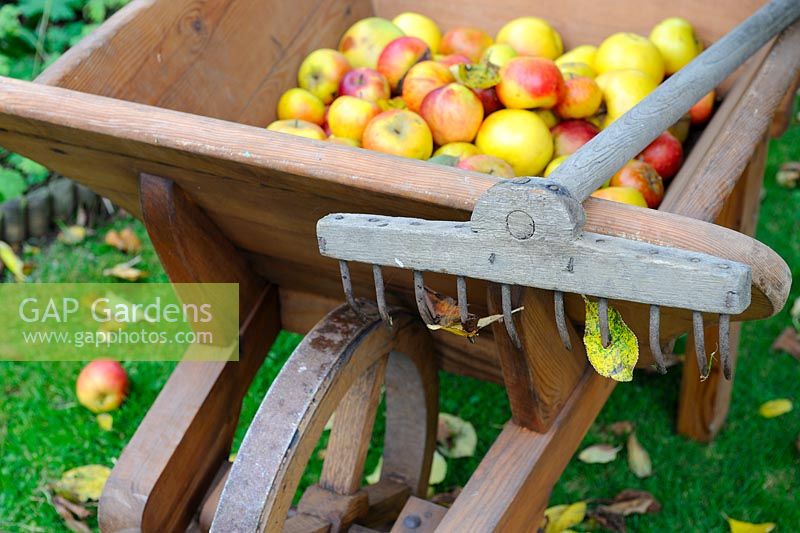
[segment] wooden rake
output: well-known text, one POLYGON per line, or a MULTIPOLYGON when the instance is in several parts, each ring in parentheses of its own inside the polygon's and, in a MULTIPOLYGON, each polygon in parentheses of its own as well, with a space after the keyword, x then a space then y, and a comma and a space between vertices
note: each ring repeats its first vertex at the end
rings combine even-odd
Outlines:
POLYGON ((348 261, 372 263, 379 314, 389 323, 381 266, 413 269, 415 295, 420 314, 428 325, 434 320, 427 306, 423 272, 436 272, 456 275, 458 305, 462 324, 468 319, 466 276, 501 284, 503 323, 515 347, 522 348, 512 317, 511 285, 534 287, 554 291, 555 320, 563 344, 571 351, 564 307, 564 291, 597 297, 602 346, 609 346, 608 299, 626 300, 650 305, 649 345, 661 374, 667 372, 660 342, 660 308, 666 306, 692 311, 697 361, 703 375, 709 371, 704 344, 703 312, 719 314, 719 351, 726 379, 730 379, 730 316, 744 312, 751 303, 751 266, 711 255, 583 231, 585 216, 582 202, 620 168, 678 120, 703 96, 712 90, 761 47, 800 16, 800 0, 773 0, 715 43, 562 163, 548 178, 528 177, 500 181, 480 197, 468 223, 360 214, 335 213, 318 220, 317 235, 321 254, 339 260, 346 300, 357 314, 361 313, 354 298, 348 261))

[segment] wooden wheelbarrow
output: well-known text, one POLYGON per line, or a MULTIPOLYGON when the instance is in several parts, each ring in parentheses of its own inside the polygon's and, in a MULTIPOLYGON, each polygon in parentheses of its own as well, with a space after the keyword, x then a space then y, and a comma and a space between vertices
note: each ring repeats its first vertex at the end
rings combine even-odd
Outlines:
MULTIPOLYGON (((340 265, 319 253, 315 224, 331 212, 370 213, 434 220, 468 221, 478 199, 498 181, 490 176, 263 131, 272 118, 279 93, 291 86, 300 61, 313 49, 333 46, 346 28, 363 17, 419 10, 449 25, 477 25, 493 31, 510 18, 531 14, 528 3, 508 0, 490 10, 479 0, 432 5, 418 0, 256 1, 135 0, 31 83, 0 78, 0 145, 34 159, 104 195, 143 220, 172 282, 239 282, 241 357, 237 363, 180 363, 118 461, 101 500, 100 519, 103 530, 171 531, 197 527, 227 531, 226 525, 299 531, 365 530, 393 522, 395 530, 529 530, 537 527, 552 487, 615 385, 589 368, 578 334, 585 318, 580 296, 565 297, 566 327, 573 350, 561 347, 551 291, 524 287, 517 296, 526 309, 515 322, 521 350, 508 340, 502 325, 471 344, 451 335, 430 333, 410 310, 416 307, 411 272, 383 268, 390 330, 384 327, 374 306, 373 270, 354 263, 349 274, 363 320, 341 302, 340 265), (435 436, 437 369, 504 383, 514 414, 449 512, 423 500, 435 436), (230 467, 227 462, 243 396, 280 328, 309 333, 264 400, 221 498, 230 467), (366 448, 382 383, 387 396, 387 432, 381 481, 363 489, 360 485, 366 448), (295 510, 289 510, 298 477, 326 420, 337 411, 320 483, 308 489, 295 510)), ((782 131, 800 63, 800 25, 793 24, 721 85, 722 105, 697 142, 658 212, 587 198, 584 231, 707 254, 747 266, 752 275, 750 305, 730 319, 734 353, 739 322, 770 317, 784 306, 791 279, 781 257, 748 236, 754 231, 768 134, 782 131)), ((570 45, 595 42, 620 29, 644 33, 659 20, 676 14, 691 19, 704 40, 713 43, 763 4, 757 0, 647 2, 567 0, 536 7, 536 14, 552 21, 570 45)), ((694 439, 711 440, 725 418, 731 388, 716 364, 709 379, 700 384, 697 364, 686 358, 677 428, 694 439)), ((470 310, 480 313, 499 306, 495 284, 469 279, 470 310)), ((692 330, 693 313, 664 308, 658 342, 692 330)), ((641 303, 613 302, 640 339, 648 339, 648 311, 641 303)), ((452 277, 426 274, 425 284, 445 294, 454 290, 452 277)), ((715 317, 705 316, 704 345, 718 344, 715 317)), ((651 366, 654 356, 642 342, 640 365, 651 366)))

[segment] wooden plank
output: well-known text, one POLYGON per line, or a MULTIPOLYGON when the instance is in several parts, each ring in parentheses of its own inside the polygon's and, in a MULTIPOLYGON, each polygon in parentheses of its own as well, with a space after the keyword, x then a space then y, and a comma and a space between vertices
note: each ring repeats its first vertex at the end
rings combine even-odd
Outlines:
POLYGON ((232 463, 225 460, 222 464, 204 497, 200 506, 197 518, 197 524, 200 531, 205 532, 209 530, 225 483, 229 474, 232 463))
POLYGON ((371 15, 372 9, 368 0, 339 0, 335 2, 312 0, 267 3, 257 0, 219 0, 211 2, 196 0, 174 0, 164 1, 138 0, 125 7, 99 29, 67 52, 38 78, 36 82, 173 109, 264 127, 275 118, 275 109, 279 95, 296 84, 296 73, 302 59, 314 49, 336 46, 341 34, 355 21, 371 15))
POLYGON ((481 531, 530 531, 538 527, 549 500, 551 490, 615 386, 616 382, 600 376, 592 369, 588 368, 566 403, 547 432, 539 433, 522 428, 510 422, 506 425, 436 530, 446 532, 481 531))
POLYGON ((283 528, 283 533, 329 533, 331 526, 329 522, 315 516, 304 514, 297 514, 289 518, 288 518, 283 528))
POLYGON ((388 522, 393 522, 400 512, 411 494, 411 490, 406 483, 401 483, 387 479, 382 479, 376 484, 365 486, 364 489, 368 496, 369 504, 369 512, 363 517, 359 518, 358 523, 370 527, 378 527, 382 526, 388 522))
POLYGON ((277 289, 268 285, 248 268, 241 257, 226 239, 185 194, 166 180, 149 176, 142 181, 142 200, 146 226, 167 272, 175 282, 239 282, 241 287, 240 308, 240 362, 183 362, 178 365, 118 460, 101 498, 99 518, 102 528, 114 531, 132 529, 171 531, 186 528, 222 463, 227 459, 244 394, 280 328, 277 289))
POLYGON ((444 517, 448 510, 444 507, 416 497, 410 497, 391 530, 392 533, 431 533, 437 530, 437 527, 444 517))
MULTIPOLYGON (((465 220, 479 195, 497 181, 493 177, 341 146, 301 139, 244 126, 11 80, 0 80, 0 144, 38 160, 99 190, 136 214, 140 211, 136 203, 137 175, 143 169, 153 173, 168 173, 186 187, 236 245, 259 256, 279 259, 278 265, 291 261, 303 266, 302 272, 290 273, 300 284, 288 287, 312 290, 327 276, 329 280, 338 278, 336 263, 318 258, 314 230, 317 219, 328 213, 345 210, 357 212, 369 204, 370 210, 391 215, 457 220, 465 220)), ((782 307, 788 293, 788 269, 775 253, 745 237, 679 217, 672 219, 663 214, 591 198, 587 200, 587 231, 673 245, 751 264, 757 285, 751 308, 742 318, 767 317, 782 307)), ((275 274, 269 278, 285 285, 275 274)), ((478 294, 476 304, 486 297, 478 294)))
MULTIPOLYGON (((493 324, 493 331, 512 413, 512 419, 515 424, 539 432, 547 432, 584 372, 587 360, 582 340, 571 323, 567 324, 573 350, 569 352, 560 342, 555 320, 553 292, 520 287, 518 301, 512 307, 525 307, 515 320, 522 345, 522 350, 516 348, 507 335, 505 325, 501 323, 493 324)), ((490 292, 490 309, 493 315, 502 313, 499 287, 491 287, 490 292)))

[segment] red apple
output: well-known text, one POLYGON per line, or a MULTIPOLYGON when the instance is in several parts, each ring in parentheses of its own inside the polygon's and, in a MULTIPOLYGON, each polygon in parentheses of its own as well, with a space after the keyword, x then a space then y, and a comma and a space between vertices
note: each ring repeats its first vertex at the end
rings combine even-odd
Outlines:
POLYGON ((428 94, 423 101, 420 108, 420 113, 430 127, 435 144, 442 145, 452 142, 472 142, 483 120, 483 106, 480 100, 470 88, 457 83, 452 83, 436 89, 428 94))
POLYGON ((497 94, 495 86, 484 89, 476 89, 475 92, 483 104, 484 112, 484 116, 487 116, 492 113, 503 108, 504 107, 497 94))
POLYGON ((415 37, 404 36, 393 40, 382 51, 378 60, 377 70, 386 78, 393 93, 400 93, 402 89, 402 82, 409 69, 418 62, 431 59, 431 52, 426 43, 420 39, 415 37))
POLYGON ((562 97, 555 107, 555 111, 561 117, 565 119, 570 119, 587 118, 596 114, 602 102, 602 92, 597 84, 593 79, 586 77, 571 77, 565 80, 564 92, 562 97))
POLYGON ((76 382, 76 393, 79 403, 93 412, 98 413, 111 411, 119 407, 127 396, 129 389, 129 379, 123 367, 116 361, 99 359, 91 362, 84 367, 80 373, 76 382))
POLYGON ((657 138, 636 158, 645 162, 652 166, 664 181, 668 181, 677 174, 683 161, 683 147, 680 141, 673 135, 670 132, 666 131, 657 138))
POLYGON ((551 129, 554 143, 554 158, 563 155, 568 155, 573 153, 599 133, 599 129, 590 123, 583 120, 569 120, 560 123, 551 129))
POLYGON ((362 67, 350 71, 344 75, 340 83, 338 91, 340 96, 343 95, 352 96, 373 102, 390 98, 390 91, 389 84, 385 77, 377 71, 366 67, 362 67))
POLYGON ((472 64, 469 58, 463 55, 459 54, 449 54, 451 55, 439 56, 436 57, 436 61, 448 67, 459 64, 472 64))
POLYGON ((664 196, 664 187, 662 179, 653 167, 643 161, 633 160, 627 163, 610 179, 610 187, 630 187, 639 191, 645 199, 648 207, 655 208, 660 204, 664 196))
POLYGON ((500 69, 500 82, 496 87, 497 93, 501 101, 509 109, 553 108, 559 101, 564 93, 564 81, 560 71, 553 61, 543 58, 523 56, 511 59, 500 69))
POLYGON ((454 81, 453 76, 446 66, 434 61, 422 61, 411 68, 404 79, 402 91, 402 99, 410 110, 418 112, 425 96, 433 90, 446 85, 454 81))
POLYGON ((691 120, 691 124, 696 125, 702 124, 708 121, 712 114, 716 95, 714 89, 708 93, 689 110, 689 115, 691 120))
POLYGON ((486 49, 493 44, 493 40, 491 36, 482 30, 473 28, 463 27, 455 28, 445 33, 440 44, 439 52, 444 55, 455 54, 459 54, 468 57, 471 63, 478 63, 486 49))
POLYGON ((504 178, 514 178, 515 174, 513 168, 505 161, 497 157, 485 154, 477 154, 469 157, 460 161, 456 166, 462 169, 471 170, 504 178))

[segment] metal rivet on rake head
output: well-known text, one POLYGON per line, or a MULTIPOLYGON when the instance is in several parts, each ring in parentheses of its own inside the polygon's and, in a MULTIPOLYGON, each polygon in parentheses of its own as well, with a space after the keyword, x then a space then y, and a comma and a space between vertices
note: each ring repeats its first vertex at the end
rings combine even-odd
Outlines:
POLYGON ((564 295, 562 291, 554 291, 554 298, 555 318, 557 327, 562 343, 567 350, 571 352, 572 350, 571 340, 567 326, 564 305, 564 295))
POLYGON ((429 325, 433 324, 433 319, 427 305, 423 275, 421 271, 413 270, 415 297, 419 313, 424 322, 429 325))
POLYGON ((365 313, 361 310, 356 301, 354 295, 348 262, 341 260, 339 262, 342 281, 347 303, 360 320, 367 322, 368 318, 365 313))
POLYGON ((373 274, 376 292, 376 299, 380 316, 388 328, 392 326, 392 319, 387 310, 385 295, 385 288, 380 265, 373 264, 373 274))
POLYGON ((723 372, 725 379, 730 380, 732 376, 732 366, 730 358, 730 315, 724 314, 720 314, 719 319, 719 349, 723 372))
POLYGON ((702 312, 697 311, 693 311, 693 329, 697 363, 700 370, 700 375, 704 377, 708 375, 708 364, 705 349, 705 344, 703 320, 702 312))
POLYGON ((608 300, 605 298, 598 298, 598 311, 599 327, 602 347, 607 348, 610 344, 609 318, 608 315, 608 300))
POLYGON ((653 354, 658 372, 662 374, 667 374, 664 356, 661 349, 660 338, 660 308, 656 305, 650 305, 650 312, 649 340, 651 353, 653 354))
POLYGON ((466 279, 462 276, 457 276, 457 295, 460 318, 462 325, 465 325, 469 317, 468 309, 466 279))
POLYGON ((521 341, 517 333, 513 320, 511 290, 510 284, 502 284, 501 289, 501 296, 503 316, 503 320, 508 334, 512 342, 517 349, 522 349, 521 341))

